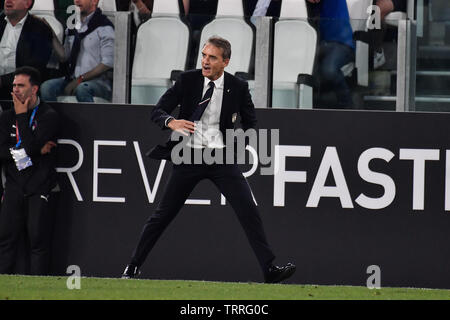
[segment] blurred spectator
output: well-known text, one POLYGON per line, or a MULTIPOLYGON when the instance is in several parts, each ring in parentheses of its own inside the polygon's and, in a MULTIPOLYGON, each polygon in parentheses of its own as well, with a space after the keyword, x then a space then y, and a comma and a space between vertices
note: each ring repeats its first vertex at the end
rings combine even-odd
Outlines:
POLYGON ((34 2, 33 0, 4 0, 4 12, 0 17, 0 99, 7 100, 11 100, 12 85, 15 69, 26 65, 34 67, 39 70, 42 74, 46 74, 46 67, 52 54, 52 30, 43 22, 39 19, 28 13, 34 2))
POLYGON ((138 26, 142 23, 149 19, 151 16, 153 5, 153 0, 117 0, 116 2, 118 11, 130 11, 133 13, 135 25, 138 26))
POLYGON ((281 8, 281 4, 282 0, 243 0, 244 9, 244 13, 246 17, 255 16, 266 16, 279 17, 281 8))
POLYGON ((353 39, 353 34, 346 0, 307 0, 312 7, 311 12, 315 15, 320 15, 319 26, 319 31, 320 39, 318 55, 316 62, 317 70, 321 85, 320 90, 329 87, 336 93, 337 99, 337 108, 353 108, 351 91, 347 83, 341 68, 354 60, 355 43, 353 39))
MULTIPOLYGON (((374 65, 374 69, 377 69, 386 63, 383 47, 383 41, 385 34, 386 27, 383 25, 381 30, 372 30, 373 37, 374 55, 374 59, 373 63, 374 65)), ((394 11, 401 11, 406 12, 406 0, 374 0, 374 2, 380 9, 380 19, 384 25, 386 15, 394 11)))
POLYGON ((180 6, 180 10, 183 10, 188 19, 190 26, 194 33, 199 33, 203 27, 205 25, 213 19, 217 12, 218 0, 183 0, 184 6, 180 6))
POLYGON ((201 31, 205 25, 212 21, 216 14, 218 4, 218 0, 183 0, 184 6, 180 6, 180 10, 184 8, 184 13, 187 17, 192 32, 191 43, 191 53, 189 61, 189 68, 195 68, 196 66, 198 51, 200 43, 201 31))
POLYGON ((52 150, 56 145, 59 123, 58 114, 49 106, 41 101, 38 96, 40 77, 38 69, 30 67, 21 67, 15 71, 13 83, 13 98, 14 108, 3 112, 0 117, 0 158, 5 167, 6 182, 0 215, 0 274, 13 272, 16 260, 16 254, 20 237, 25 226, 30 247, 30 264, 31 274, 38 275, 48 275, 49 269, 53 215, 49 210, 49 196, 52 189, 56 186, 57 178, 55 169, 56 163, 56 153, 52 150))
POLYGON ((54 35, 53 46, 61 62, 64 62, 65 77, 49 80, 43 83, 41 90, 41 95, 44 101, 56 101, 58 96, 63 95, 75 95, 79 102, 94 102, 94 96, 110 100, 112 95, 112 81, 107 75, 107 71, 112 69, 114 61, 114 28, 110 21, 97 6, 97 2, 89 0, 74 0, 74 3, 80 8, 81 20, 81 28, 78 30, 74 27, 66 29, 66 35, 64 48, 59 42, 54 35))

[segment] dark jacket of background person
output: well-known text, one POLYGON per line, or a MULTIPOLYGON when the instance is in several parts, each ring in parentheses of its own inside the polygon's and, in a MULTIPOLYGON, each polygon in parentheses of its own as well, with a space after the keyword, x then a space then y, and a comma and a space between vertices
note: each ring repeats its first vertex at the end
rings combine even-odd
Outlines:
MULTIPOLYGON (((44 79, 46 76, 46 67, 52 53, 52 32, 46 24, 37 18, 30 14, 25 21, 17 46, 16 53, 16 68, 24 66, 30 66, 39 70, 44 79)), ((2 85, 0 97, 1 98, 10 100, 10 92, 12 92, 12 85, 14 78, 14 74, 12 71, 11 73, 0 75, 2 85)), ((0 39, 3 37, 7 22, 4 14, 0 14, 0 39)))
POLYGON ((32 110, 24 114, 20 114, 16 116, 14 108, 4 111, 0 116, 0 159, 5 170, 6 182, 5 189, 13 189, 26 195, 39 194, 48 194, 56 184, 57 178, 55 169, 56 163, 56 152, 51 152, 42 156, 41 149, 47 141, 56 141, 59 130, 59 118, 57 113, 50 107, 41 100, 31 128, 29 125, 29 120, 31 116, 32 110), (13 160, 9 148, 16 146, 16 119, 19 129, 19 133, 22 140, 21 144, 34 165, 19 172, 13 160))

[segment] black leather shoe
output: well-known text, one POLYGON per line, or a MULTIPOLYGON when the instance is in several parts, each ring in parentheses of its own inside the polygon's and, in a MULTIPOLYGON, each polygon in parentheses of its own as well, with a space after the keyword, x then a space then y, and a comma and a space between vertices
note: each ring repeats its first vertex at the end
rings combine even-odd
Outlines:
POLYGON ((285 266, 280 267, 278 266, 271 266, 268 271, 268 272, 265 277, 265 283, 278 283, 288 278, 293 275, 296 269, 295 265, 291 263, 289 263, 285 266))
POLYGON ((121 278, 124 279, 129 279, 136 278, 140 273, 139 269, 135 266, 130 264, 128 264, 125 269, 123 273, 121 278))

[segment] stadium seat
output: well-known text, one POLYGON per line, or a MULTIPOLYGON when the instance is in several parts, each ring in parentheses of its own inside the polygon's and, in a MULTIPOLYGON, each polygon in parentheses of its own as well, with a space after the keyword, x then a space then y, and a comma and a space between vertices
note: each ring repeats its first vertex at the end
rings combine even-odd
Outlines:
POLYGON ((161 15, 179 15, 180 11, 178 1, 168 0, 154 0, 152 13, 153 17, 155 14, 156 16, 161 15))
POLYGON ((390 13, 385 17, 385 21, 387 25, 398 27, 398 21, 401 20, 411 19, 412 21, 414 18, 414 13, 417 11, 415 7, 415 1, 413 0, 406 0, 406 6, 407 12, 395 11, 390 13))
POLYGON ((312 108, 313 100, 313 90, 311 82, 317 44, 317 34, 314 28, 305 19, 307 16, 304 0, 283 0, 281 6, 280 19, 275 23, 274 40, 274 52, 272 108, 312 108))
MULTIPOLYGON (((55 17, 54 11, 55 9, 53 0, 40 0, 35 2, 30 12, 32 14, 47 21, 61 43, 63 42, 64 32, 64 28, 60 21, 55 17)), ((53 54, 47 66, 48 68, 53 69, 58 69, 59 63, 55 55, 53 54)))
POLYGON ((98 6, 102 11, 107 12, 115 12, 117 11, 116 2, 115 0, 99 0, 98 6))
MULTIPOLYGON (((78 102, 75 96, 58 96, 57 99, 58 102, 73 103, 78 103, 78 102)), ((111 101, 104 99, 100 97, 94 97, 94 103, 103 103, 107 104, 111 103, 111 101)))
POLYGON ((38 0, 40 1, 35 1, 34 5, 30 11, 30 13, 38 17, 43 18, 47 21, 55 32, 60 42, 62 42, 64 33, 64 27, 55 17, 54 11, 55 9, 53 0, 38 0))
POLYGON ((243 5, 241 0, 219 0, 216 17, 202 29, 200 38, 198 54, 196 67, 201 68, 202 55, 201 50, 207 39, 214 35, 220 36, 226 39, 230 42, 232 50, 232 57, 226 71, 232 74, 243 73, 247 79, 251 78, 249 75, 254 42, 254 33, 252 28, 244 19, 243 5))
POLYGON ((115 24, 115 14, 117 11, 116 3, 115 0, 99 0, 98 7, 99 8, 102 10, 103 14, 107 16, 110 21, 114 24, 115 24))
POLYGON ((53 0, 36 0, 30 12, 31 13, 37 15, 37 14, 52 15, 54 16, 54 12, 55 8, 53 0))
POLYGON ((155 0, 153 13, 151 18, 139 26, 137 33, 136 44, 132 73, 131 103, 136 104, 156 104, 160 97, 172 84, 171 76, 173 70, 185 70, 186 66, 189 45, 190 33, 188 26, 182 22, 179 16, 178 0, 155 0), (178 10, 175 15, 174 8, 178 10))
POLYGON ((369 80, 369 46, 367 42, 362 40, 358 35, 358 33, 365 32, 367 31, 367 21, 371 12, 370 8, 372 5, 372 0, 347 0, 347 4, 349 12, 351 24, 356 41, 355 61, 343 67, 342 70, 346 76, 350 75, 356 67, 357 73, 357 84, 363 86, 368 86, 369 80))
POLYGON ((290 0, 283 0, 283 1, 280 12, 280 17, 282 17, 286 19, 288 18, 301 19, 306 19, 308 18, 308 14, 306 5, 306 1, 290 0))
POLYGON ((243 3, 241 0, 218 0, 216 16, 231 16, 242 17, 244 16, 244 12, 243 3))

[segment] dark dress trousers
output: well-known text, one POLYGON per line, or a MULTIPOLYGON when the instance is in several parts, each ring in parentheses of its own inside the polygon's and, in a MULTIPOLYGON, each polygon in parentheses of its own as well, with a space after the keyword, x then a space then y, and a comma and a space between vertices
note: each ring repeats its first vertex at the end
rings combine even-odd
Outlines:
MULTIPOLYGON (((173 165, 173 169, 164 191, 163 196, 156 210, 149 218, 145 224, 138 244, 133 254, 131 264, 140 267, 160 236, 182 207, 194 187, 203 179, 210 179, 217 187, 231 205, 235 212, 246 234, 254 253, 265 276, 275 257, 267 242, 261 219, 253 199, 249 185, 236 164, 203 164, 185 164, 173 165)), ((180 108, 177 119, 189 119, 201 100, 204 80, 201 70, 193 70, 182 73, 174 86, 167 91, 160 99, 152 113, 152 120, 165 130, 165 120, 179 104, 180 108)), ((220 128, 226 145, 225 129, 234 129, 236 114, 240 114, 242 129, 255 128, 256 120, 254 106, 249 92, 247 83, 225 72, 224 81, 223 98, 220 117, 220 128)), ((152 152, 148 155, 152 158, 152 152)))

